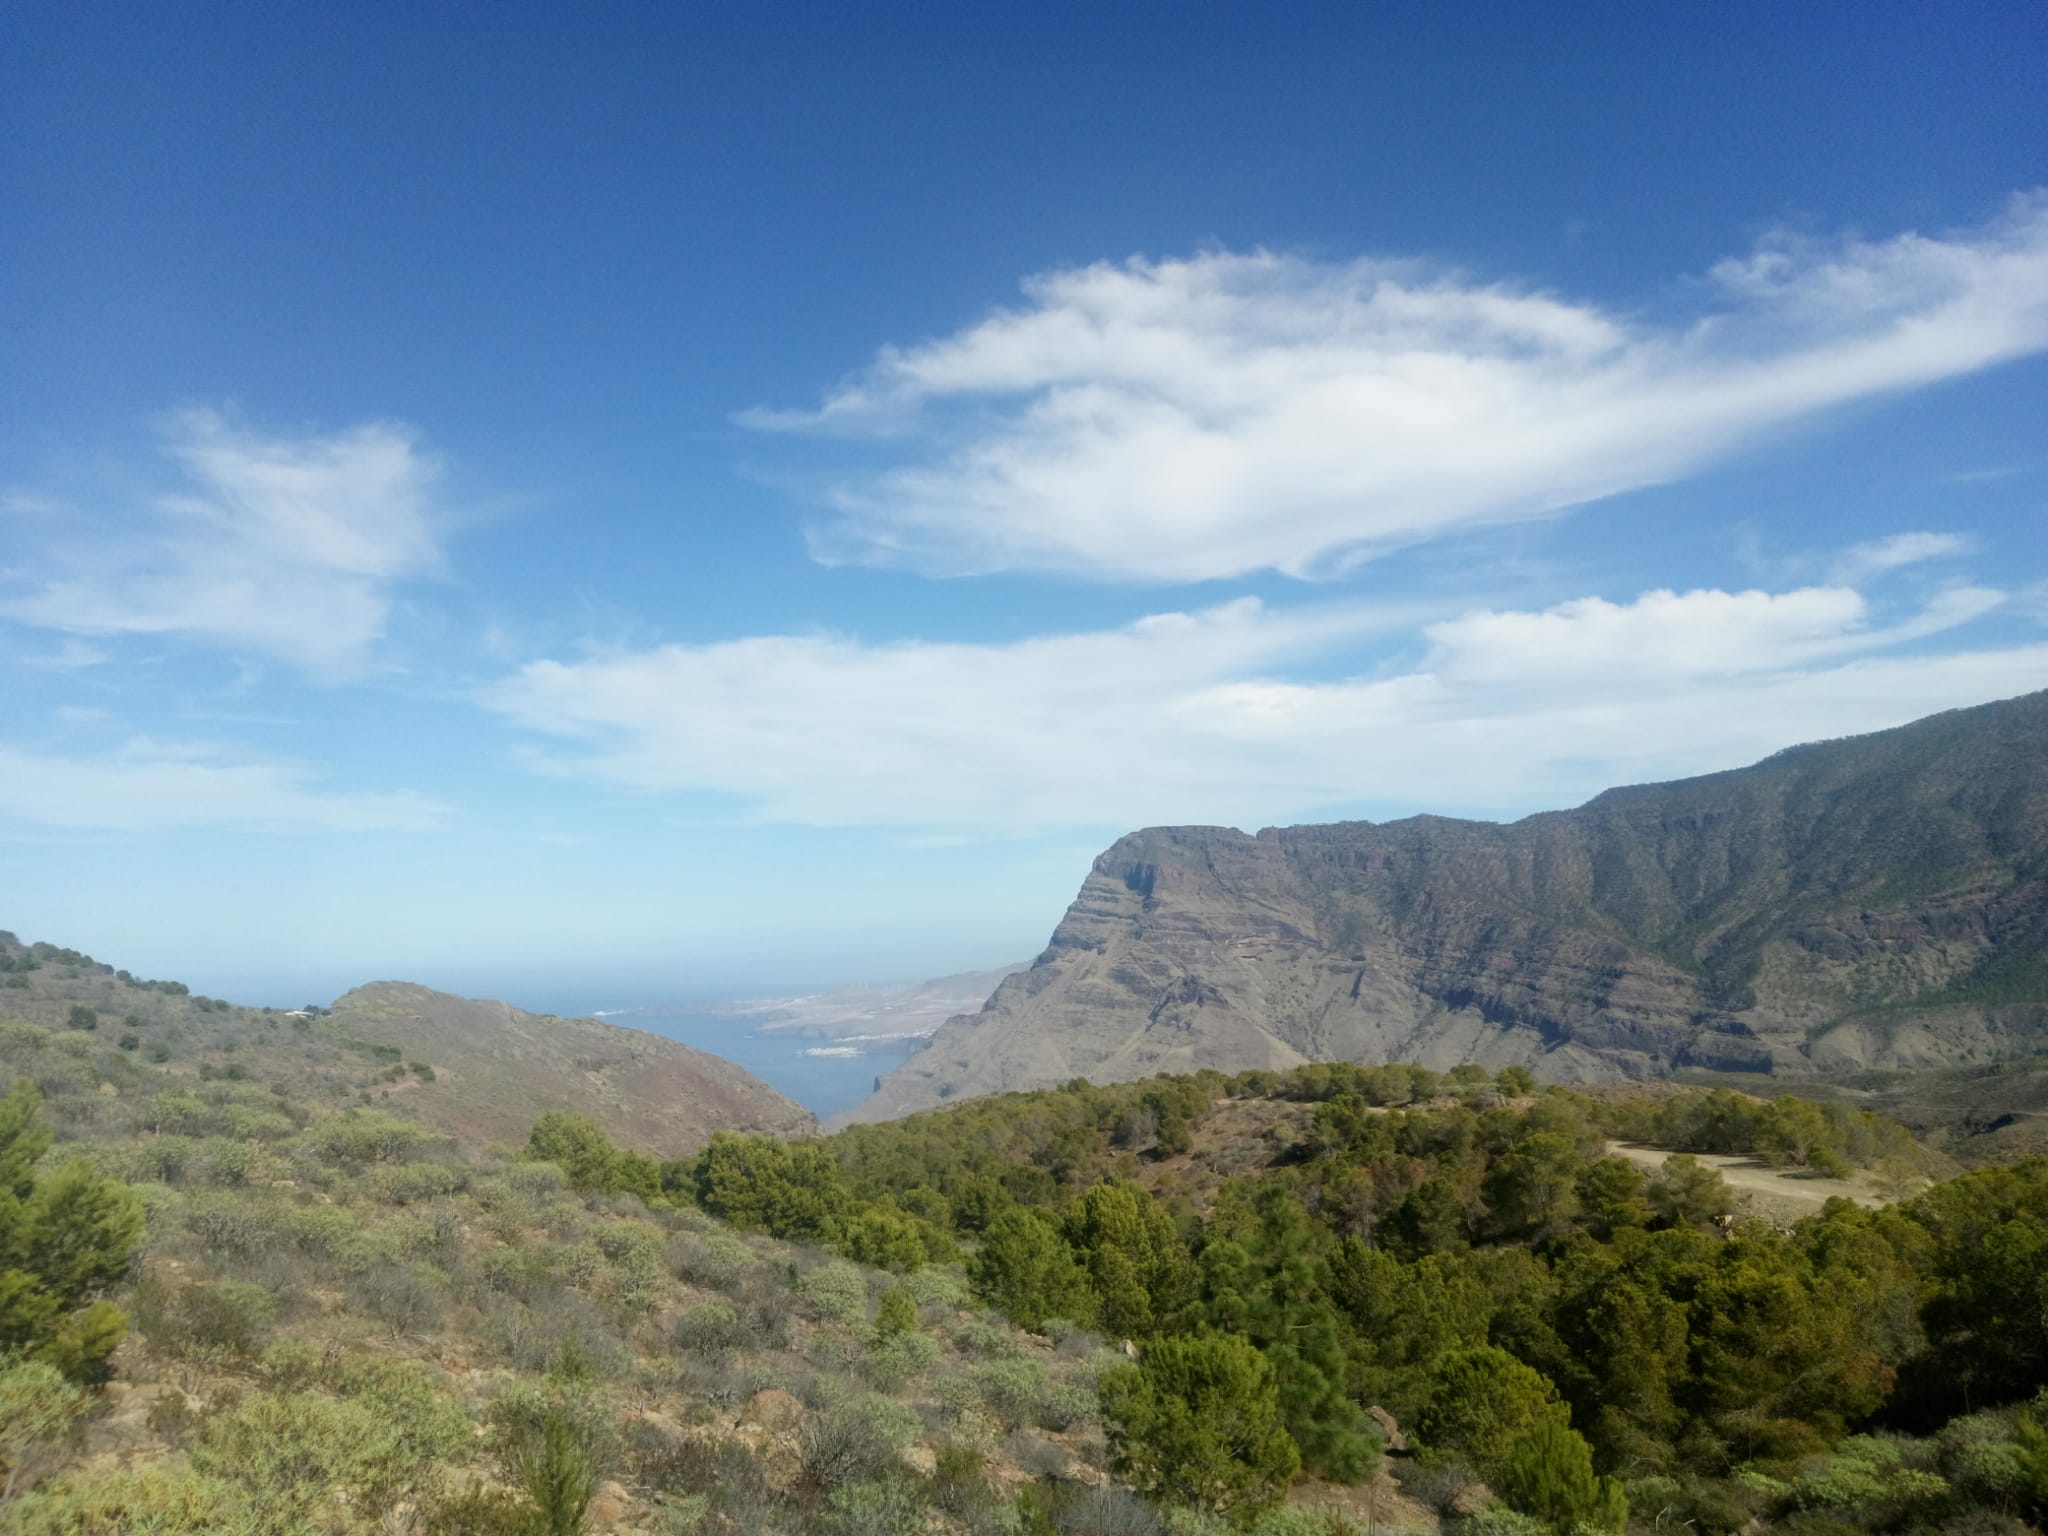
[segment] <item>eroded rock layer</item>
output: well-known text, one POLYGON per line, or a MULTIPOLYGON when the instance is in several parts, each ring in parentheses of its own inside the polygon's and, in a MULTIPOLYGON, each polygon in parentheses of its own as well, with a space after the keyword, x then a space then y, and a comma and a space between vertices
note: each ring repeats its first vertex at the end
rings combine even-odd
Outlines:
POLYGON ((882 1082, 855 1118, 887 1118, 965 1095, 1212 1067, 1228 1072, 1316 1060, 1525 1063, 1553 1081, 1655 1076, 1691 1066, 1794 1076, 1995 1059, 2048 1047, 2048 692, 1933 717, 1893 731, 1790 749, 1749 768, 1671 783, 1610 790, 1581 807, 1502 825, 1431 817, 1276 829, 1156 828, 1129 834, 1100 856, 1044 953, 882 1082))

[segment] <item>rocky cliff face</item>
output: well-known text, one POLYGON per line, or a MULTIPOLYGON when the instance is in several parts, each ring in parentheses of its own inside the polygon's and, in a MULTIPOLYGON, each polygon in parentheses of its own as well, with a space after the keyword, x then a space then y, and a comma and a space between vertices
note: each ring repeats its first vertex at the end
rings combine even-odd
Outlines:
POLYGON ((1649 1076, 1692 1066, 1803 1077, 1871 1067, 1972 1062, 2048 1048, 2048 693, 1930 718, 1895 731, 1792 749, 1749 768, 1686 781, 1608 791, 1580 808, 1502 825, 1432 818, 1277 829, 1157 828, 1130 834, 1101 856, 1037 963, 1006 981, 980 1013, 952 1019, 855 1114, 886 1119, 958 1096, 1045 1086, 1079 1075, 1106 1082, 1166 1071, 1290 1066, 1309 1060, 1526 1063, 1552 1081, 1649 1076))

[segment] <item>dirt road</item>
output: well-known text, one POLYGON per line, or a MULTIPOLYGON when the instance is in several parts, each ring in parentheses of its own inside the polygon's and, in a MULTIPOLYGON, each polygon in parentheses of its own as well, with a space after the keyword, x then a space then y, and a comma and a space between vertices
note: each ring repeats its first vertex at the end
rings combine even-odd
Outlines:
MULTIPOLYGON (((1794 1204, 1802 1208, 1801 1215, 1824 1204, 1830 1198, 1843 1197, 1873 1208, 1887 1202, 1872 1189, 1858 1182, 1815 1177, 1800 1172, 1770 1167, 1749 1156, 1700 1153, 1695 1155, 1700 1163, 1718 1169, 1732 1190, 1769 1201, 1794 1204)), ((1617 1142, 1608 1144, 1608 1150, 1649 1169, 1658 1168, 1673 1154, 1670 1150, 1617 1142)))

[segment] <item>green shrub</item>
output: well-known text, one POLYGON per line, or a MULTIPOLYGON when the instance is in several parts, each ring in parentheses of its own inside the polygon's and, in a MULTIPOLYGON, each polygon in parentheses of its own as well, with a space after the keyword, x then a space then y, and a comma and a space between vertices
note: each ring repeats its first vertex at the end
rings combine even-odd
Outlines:
POLYGON ((289 1529, 291 1522, 310 1523, 315 1511, 332 1503, 337 1494, 346 1493, 356 1507, 375 1518, 412 1485, 426 1464, 393 1416, 367 1402, 333 1399, 311 1393, 255 1393, 229 1411, 209 1416, 192 1438, 187 1452, 197 1473, 242 1487, 270 1519, 289 1529))
POLYGON ((323 1351, 308 1340, 287 1336, 270 1343, 261 1352, 260 1363, 265 1373, 266 1383, 271 1390, 282 1392, 300 1391, 315 1384, 325 1372, 327 1364, 323 1351))
POLYGON ((19 1500, 9 1511, 13 1536, 183 1536, 273 1536, 278 1527, 257 1512, 241 1489, 223 1479, 157 1466, 129 1470, 114 1470, 66 1480, 19 1500))
POLYGON ((449 1137, 375 1109, 353 1108, 327 1118, 305 1132, 304 1142, 315 1154, 331 1163, 360 1165, 412 1161, 448 1144, 449 1137))
POLYGON ((920 1536, 926 1524, 924 1501, 902 1478, 885 1481, 865 1482, 834 1489, 828 1502, 823 1524, 830 1536, 920 1536))
POLYGON ((137 1299, 138 1323, 153 1347, 170 1355, 208 1361, 256 1358, 277 1317, 278 1299, 264 1287, 248 1282, 228 1280, 216 1282, 189 1282, 166 1296, 161 1306, 145 1309, 140 1293, 137 1299))
POLYGON ((1458 1528, 1459 1536, 1553 1536, 1552 1527, 1543 1520, 1520 1512, 1501 1504, 1496 1504, 1465 1520, 1458 1528))
POLYGON ((917 1325, 917 1304, 908 1287, 897 1285, 886 1288, 878 1301, 875 1324, 878 1331, 885 1334, 901 1333, 915 1329, 917 1325))
POLYGON ((971 1299, 967 1285, 960 1275, 946 1269, 926 1267, 913 1272, 904 1282, 918 1306, 929 1307, 950 1312, 966 1309, 971 1299))
POLYGON ((228 1187, 239 1187, 246 1183, 249 1174, 258 1162, 258 1149, 250 1142, 219 1139, 207 1142, 202 1164, 204 1175, 208 1183, 228 1187))
POLYGON ((870 1340, 860 1356, 858 1368, 865 1379, 881 1391, 894 1392, 935 1365, 942 1354, 940 1344, 928 1335, 911 1332, 879 1333, 870 1340))
POLYGON ((1099 1417, 1099 1406, 1096 1392, 1078 1384, 1056 1382, 1048 1385, 1039 1395, 1034 1407, 1033 1419, 1040 1427, 1056 1432, 1065 1432, 1077 1426, 1093 1423, 1099 1417))
POLYGON ((393 1264, 374 1267, 354 1276, 349 1287, 351 1296, 366 1314, 384 1325, 395 1335, 414 1335, 429 1332, 441 1315, 444 1288, 438 1276, 428 1267, 416 1264, 393 1264))
POLYGON ((737 1311, 731 1306, 719 1303, 710 1303, 687 1308, 677 1319, 673 1334, 675 1347, 683 1352, 707 1356, 719 1356, 741 1348, 747 1342, 748 1334, 737 1311))
POLYGON ((1019 1349, 1018 1341, 1011 1331, 993 1326, 980 1320, 971 1320, 958 1328, 954 1335, 954 1342, 962 1353, 987 1359, 1000 1359, 1014 1357, 1019 1349))
POLYGON ((506 1478, 525 1492, 534 1512, 536 1536, 575 1536, 582 1528, 583 1514, 598 1483, 607 1473, 619 1447, 611 1412, 601 1400, 576 1390, 524 1390, 500 1399, 491 1409, 495 1448, 506 1478))
POLYGON ((41 1361, 0 1359, 0 1489, 26 1490, 49 1464, 53 1464, 72 1428, 88 1407, 88 1398, 55 1367, 41 1361))
POLYGON ((666 1249, 666 1258, 671 1271, 679 1278, 691 1284, 726 1292, 734 1291, 747 1276, 759 1267, 759 1260, 743 1240, 722 1230, 707 1233, 681 1232, 672 1237, 666 1249))
POLYGON ((492 1291, 529 1299, 553 1287, 554 1278, 545 1255, 533 1249, 521 1248, 502 1248, 485 1255, 478 1267, 484 1285, 492 1291))
POLYGON ((850 1324, 865 1320, 867 1313, 867 1284, 861 1269, 847 1261, 832 1261, 812 1271, 797 1282, 796 1295, 806 1315, 822 1320, 850 1324))
POLYGON ((371 1197, 384 1203, 403 1206, 424 1202, 452 1194, 464 1188, 467 1182, 464 1170, 441 1163, 416 1162, 379 1165, 369 1171, 365 1182, 371 1197))
POLYGON ((1024 1360, 1000 1360, 974 1366, 969 1373, 989 1410, 1007 1426, 1016 1427, 1032 1419, 1047 1378, 1046 1366, 1036 1361, 1024 1360))
POLYGON ((876 1395, 863 1395, 808 1418, 798 1432, 799 1461, 806 1481, 815 1489, 828 1490, 883 1477, 901 1467, 900 1452, 915 1441, 923 1427, 915 1412, 906 1406, 876 1395))
POLYGON ((208 1191, 194 1196, 183 1210, 183 1224, 206 1252, 244 1261, 269 1254, 282 1246, 290 1224, 284 1209, 249 1195, 208 1191))

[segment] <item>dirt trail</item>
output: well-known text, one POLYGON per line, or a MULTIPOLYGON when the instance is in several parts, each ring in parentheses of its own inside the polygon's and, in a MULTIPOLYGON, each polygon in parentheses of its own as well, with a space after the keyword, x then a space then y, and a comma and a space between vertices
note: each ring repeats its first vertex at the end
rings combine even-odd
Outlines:
MULTIPOLYGON (((1773 1168, 1749 1156, 1702 1153, 1693 1154, 1700 1163, 1719 1170, 1732 1190, 1768 1200, 1790 1202, 1806 1208, 1818 1208, 1830 1198, 1842 1197, 1873 1208, 1887 1203, 1882 1196, 1862 1183, 1810 1176, 1799 1171, 1773 1168)), ((1610 1141, 1607 1149, 1648 1169, 1658 1168, 1673 1154, 1671 1150, 1610 1141)))

